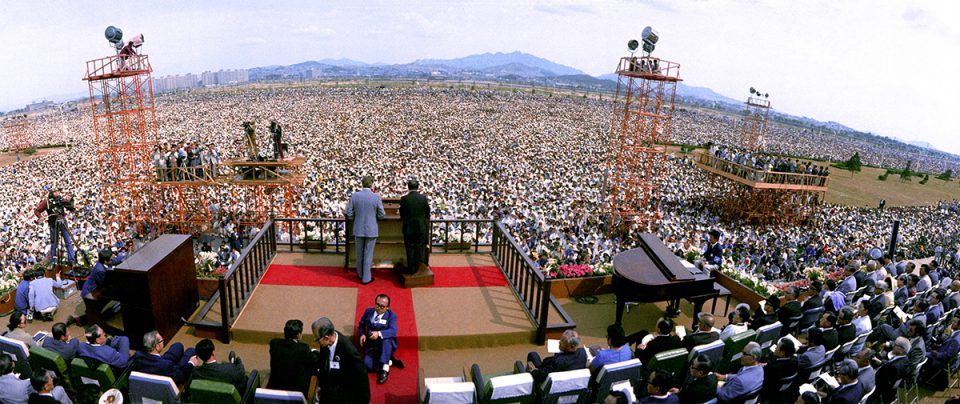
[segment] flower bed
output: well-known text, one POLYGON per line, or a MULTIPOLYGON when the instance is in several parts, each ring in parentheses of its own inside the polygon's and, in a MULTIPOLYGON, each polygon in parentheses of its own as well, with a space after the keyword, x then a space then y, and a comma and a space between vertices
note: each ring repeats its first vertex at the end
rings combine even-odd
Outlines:
POLYGON ((217 254, 213 252, 200 252, 195 259, 196 271, 196 275, 197 279, 218 279, 223 277, 226 273, 228 268, 224 266, 217 267, 216 262, 217 254))

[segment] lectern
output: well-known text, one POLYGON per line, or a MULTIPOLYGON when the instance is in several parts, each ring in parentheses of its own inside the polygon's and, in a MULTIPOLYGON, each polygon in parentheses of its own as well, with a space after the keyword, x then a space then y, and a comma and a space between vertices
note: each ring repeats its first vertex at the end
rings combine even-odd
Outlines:
POLYGON ((198 294, 193 247, 191 236, 166 234, 159 237, 143 247, 112 270, 107 272, 106 283, 106 297, 120 302, 123 322, 123 334, 130 338, 131 347, 142 348, 142 338, 145 333, 155 329, 167 340, 172 339, 181 325, 180 317, 187 318, 192 314, 198 303, 198 294))

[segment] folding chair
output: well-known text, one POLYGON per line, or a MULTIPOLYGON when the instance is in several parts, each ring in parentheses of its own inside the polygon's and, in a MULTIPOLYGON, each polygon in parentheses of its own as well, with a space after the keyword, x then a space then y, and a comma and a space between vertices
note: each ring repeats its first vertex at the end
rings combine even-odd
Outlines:
POLYGON ((69 392, 74 392, 72 382, 68 376, 67 378, 68 368, 66 361, 58 353, 38 346, 30 349, 29 361, 33 369, 44 369, 54 372, 58 380, 62 381, 64 388, 69 392))
POLYGON ((470 371, 471 375, 471 380, 475 386, 475 390, 478 395, 478 402, 483 403, 513 403, 517 402, 525 404, 531 403, 534 399, 533 388, 534 381, 532 375, 526 372, 505 373, 489 375, 483 375, 478 364, 473 364, 470 371))
POLYGON ((547 378, 540 387, 541 404, 552 404, 574 402, 582 404, 588 400, 589 392, 590 370, 585 368, 577 370, 549 373, 547 378))
POLYGON ((632 383, 638 383, 641 378, 641 363, 639 359, 634 358, 629 360, 606 365, 601 368, 594 380, 594 385, 592 397, 594 397, 594 401, 602 401, 611 390, 613 385, 624 381, 632 383))
POLYGON ((776 342, 780 337, 782 325, 778 320, 777 322, 761 327, 757 331, 757 335, 756 342, 760 345, 762 349, 766 349, 776 342))
POLYGON ((292 403, 307 404, 302 392, 296 391, 289 391, 261 388, 256 388, 254 396, 254 404, 290 404, 292 403))
POLYGON ((725 344, 723 340, 718 340, 711 343, 695 346, 691 351, 688 358, 688 363, 698 356, 703 356, 710 359, 711 363, 716 364, 720 363, 723 356, 725 344))
POLYGON ((898 402, 901 402, 900 398, 901 396, 900 392, 903 391, 903 401, 907 401, 909 398, 908 404, 912 404, 920 401, 918 379, 920 371, 927 361, 929 359, 925 358, 914 367, 912 374, 904 378, 898 390, 898 402), (909 399, 911 389, 914 393, 914 399, 909 399))
POLYGON ((21 374, 32 375, 32 368, 29 359, 29 348, 24 342, 12 339, 4 336, 0 336, 0 353, 9 356, 15 365, 14 372, 21 374))
POLYGON ((646 366, 643 373, 648 374, 653 371, 659 370, 669 372, 675 375, 683 371, 688 366, 688 352, 684 347, 672 350, 664 351, 656 354, 646 366))
POLYGON ((129 398, 135 404, 161 402, 167 404, 173 403, 180 404, 180 391, 177 387, 176 383, 169 377, 133 371, 130 374, 128 382, 129 386, 129 398))
POLYGON ((455 377, 438 377, 428 378, 424 377, 424 372, 421 367, 418 371, 418 397, 421 403, 449 404, 460 403, 475 403, 477 391, 474 383, 465 381, 465 378, 461 376, 455 377))
POLYGON ((809 309, 804 311, 800 320, 796 328, 797 332, 803 333, 815 326, 821 315, 825 310, 823 306, 811 309, 809 309))
POLYGON ((97 362, 96 367, 91 367, 83 358, 77 357, 71 362, 70 369, 73 385, 78 390, 85 384, 94 384, 99 386, 101 393, 113 388, 124 391, 126 387, 127 379, 131 371, 130 365, 118 376, 114 374, 113 370, 110 365, 97 362))
POLYGON ((748 330, 743 332, 736 334, 725 342, 722 361, 720 363, 720 368, 724 369, 728 372, 732 372, 740 367, 739 361, 744 348, 749 342, 753 342, 756 338, 757 334, 756 331, 748 330))

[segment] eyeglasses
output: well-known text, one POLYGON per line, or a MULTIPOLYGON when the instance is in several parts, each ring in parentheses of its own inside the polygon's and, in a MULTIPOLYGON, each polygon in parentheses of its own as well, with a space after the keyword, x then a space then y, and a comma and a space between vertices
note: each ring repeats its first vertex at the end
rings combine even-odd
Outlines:
POLYGON ((375 304, 376 308, 377 308, 381 309, 389 307, 389 305, 385 305, 378 303, 375 304))

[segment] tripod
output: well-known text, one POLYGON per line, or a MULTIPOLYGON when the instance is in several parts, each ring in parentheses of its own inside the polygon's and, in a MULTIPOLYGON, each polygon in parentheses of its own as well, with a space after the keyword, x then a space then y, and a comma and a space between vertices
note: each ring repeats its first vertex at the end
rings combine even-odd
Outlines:
MULTIPOLYGON (((72 248, 74 245, 72 235, 68 226, 67 226, 65 218, 59 216, 53 225, 56 228, 51 231, 51 241, 52 251, 47 255, 49 255, 47 263, 53 270, 54 266, 54 259, 56 259, 56 265, 61 265, 63 261, 63 253, 65 248, 72 248)), ((59 271, 60 267, 55 270, 59 271)), ((74 262, 76 258, 74 255, 74 262)))

